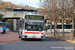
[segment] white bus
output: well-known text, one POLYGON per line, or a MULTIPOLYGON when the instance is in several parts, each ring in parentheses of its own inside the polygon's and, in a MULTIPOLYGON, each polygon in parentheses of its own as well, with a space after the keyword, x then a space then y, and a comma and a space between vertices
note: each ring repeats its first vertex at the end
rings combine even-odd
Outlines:
MULTIPOLYGON (((65 24, 64 22, 64 32, 72 32, 73 28, 72 30, 72 24, 65 24)), ((62 32, 62 23, 58 23, 57 26, 57 32, 62 32)), ((48 24, 48 27, 47 32, 50 32, 50 24, 48 24)), ((54 24, 52 24, 52 32, 54 32, 54 24)))
POLYGON ((0 22, 0 33, 3 33, 1 34, 6 33, 11 31, 10 28, 10 23, 8 22, 0 22))
POLYGON ((29 38, 37 39, 41 40, 45 38, 45 17, 41 15, 24 15, 19 21, 19 31, 18 35, 19 33, 19 39, 20 37, 23 41, 26 37, 26 39, 29 38))

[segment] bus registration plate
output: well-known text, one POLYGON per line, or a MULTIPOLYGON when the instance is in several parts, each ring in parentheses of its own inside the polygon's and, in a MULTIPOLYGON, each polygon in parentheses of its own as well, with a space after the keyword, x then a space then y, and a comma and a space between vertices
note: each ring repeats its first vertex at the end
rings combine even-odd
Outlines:
POLYGON ((36 36, 31 36, 31 38, 36 38, 36 36))

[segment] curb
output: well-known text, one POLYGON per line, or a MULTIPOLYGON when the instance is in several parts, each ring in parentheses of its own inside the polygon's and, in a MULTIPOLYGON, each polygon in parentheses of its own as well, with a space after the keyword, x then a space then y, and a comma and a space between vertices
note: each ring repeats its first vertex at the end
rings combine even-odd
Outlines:
POLYGON ((63 39, 64 38, 60 38, 52 36, 49 36, 45 35, 48 37, 54 38, 60 40, 70 43, 75 44, 75 41, 63 39))
POLYGON ((60 40, 65 41, 69 43, 75 44, 75 41, 63 39, 64 38, 52 37, 50 38, 54 38, 60 40))

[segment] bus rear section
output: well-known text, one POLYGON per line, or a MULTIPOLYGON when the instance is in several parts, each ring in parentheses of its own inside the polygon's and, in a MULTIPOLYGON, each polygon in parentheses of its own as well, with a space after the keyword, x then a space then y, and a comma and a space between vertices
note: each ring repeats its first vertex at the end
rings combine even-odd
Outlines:
POLYGON ((1 34, 6 33, 12 31, 7 27, 10 26, 10 22, 8 25, 8 22, 0 22, 0 33, 3 33, 1 34))
POLYGON ((39 39, 44 39, 45 37, 45 32, 41 31, 23 31, 22 38, 28 38, 39 39))
POLYGON ((19 35, 21 37, 21 39, 24 39, 24 38, 38 39, 41 40, 45 38, 45 21, 44 21, 44 16, 39 16, 39 15, 29 15, 29 16, 27 15, 27 17, 25 16, 26 18, 23 21, 20 21, 20 25, 22 25, 19 30, 19 35), (23 22, 23 21, 25 21, 23 22), (42 19, 43 18, 43 19, 42 19), (22 23, 22 24, 21 24, 22 23), (23 26, 23 27, 22 26, 23 26))

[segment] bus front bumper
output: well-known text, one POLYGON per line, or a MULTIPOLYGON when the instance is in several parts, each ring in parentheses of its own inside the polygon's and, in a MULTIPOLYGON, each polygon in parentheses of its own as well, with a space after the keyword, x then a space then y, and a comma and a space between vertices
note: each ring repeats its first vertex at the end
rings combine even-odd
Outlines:
POLYGON ((29 36, 25 35, 21 37, 24 38, 31 38, 34 39, 32 38, 37 39, 45 39, 45 36, 29 36))

